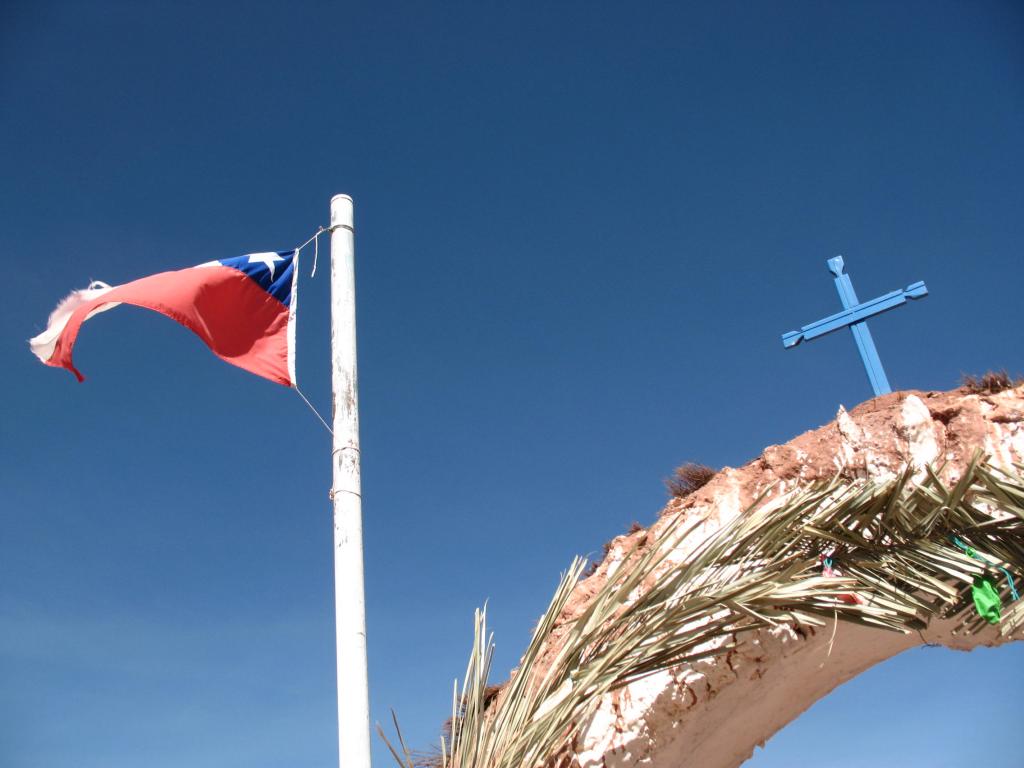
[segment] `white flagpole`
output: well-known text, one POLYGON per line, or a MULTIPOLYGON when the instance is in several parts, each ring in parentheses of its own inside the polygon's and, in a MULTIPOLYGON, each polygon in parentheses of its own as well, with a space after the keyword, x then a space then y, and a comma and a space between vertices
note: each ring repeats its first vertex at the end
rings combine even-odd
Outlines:
POLYGON ((339 757, 340 768, 371 768, 364 590, 355 316, 353 200, 348 195, 338 194, 331 199, 331 339, 333 414, 333 479, 331 496, 333 503, 339 757))

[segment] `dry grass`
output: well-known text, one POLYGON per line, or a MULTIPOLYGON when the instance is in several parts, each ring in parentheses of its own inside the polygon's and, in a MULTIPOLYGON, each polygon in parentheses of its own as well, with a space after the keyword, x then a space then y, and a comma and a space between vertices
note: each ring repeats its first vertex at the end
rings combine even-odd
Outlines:
POLYGON ((1022 385, 1024 380, 1020 378, 1013 379, 1005 369, 1000 371, 990 371, 980 376, 975 376, 967 374, 963 375, 961 386, 971 394, 993 394, 1022 385))
POLYGON ((664 481, 667 490, 672 498, 684 498, 705 485, 717 474, 717 470, 702 464, 694 463, 685 463, 674 470, 673 475, 664 481))

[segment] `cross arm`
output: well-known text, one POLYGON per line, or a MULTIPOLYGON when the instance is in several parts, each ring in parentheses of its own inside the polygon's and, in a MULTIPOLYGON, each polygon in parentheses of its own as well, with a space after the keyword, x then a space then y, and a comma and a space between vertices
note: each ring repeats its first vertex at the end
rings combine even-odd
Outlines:
POLYGON ((801 343, 831 333, 902 305, 909 299, 918 299, 928 295, 924 281, 918 281, 902 289, 894 291, 869 301, 861 303, 818 321, 802 327, 798 330, 782 334, 783 347, 791 348, 801 343))

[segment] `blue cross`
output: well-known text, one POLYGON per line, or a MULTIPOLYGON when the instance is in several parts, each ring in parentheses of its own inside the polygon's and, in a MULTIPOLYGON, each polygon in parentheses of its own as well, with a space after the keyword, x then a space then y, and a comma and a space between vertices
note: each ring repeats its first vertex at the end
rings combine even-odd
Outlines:
POLYGON ((809 341, 849 326, 854 337, 869 379, 876 396, 889 393, 891 389, 866 322, 867 319, 905 304, 908 299, 918 299, 926 296, 928 292, 924 282, 918 281, 901 290, 897 290, 859 304, 850 278, 844 271, 844 262, 841 255, 827 261, 828 267, 835 277, 835 284, 844 308, 841 312, 782 335, 783 346, 788 349, 796 346, 803 341, 809 341))

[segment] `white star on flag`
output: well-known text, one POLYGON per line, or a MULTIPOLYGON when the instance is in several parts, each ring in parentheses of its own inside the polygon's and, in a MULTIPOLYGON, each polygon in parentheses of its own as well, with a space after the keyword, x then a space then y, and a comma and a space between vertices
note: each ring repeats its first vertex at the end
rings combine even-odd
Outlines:
POLYGON ((283 257, 273 252, 250 254, 248 257, 248 264, 262 263, 269 269, 271 281, 273 281, 275 272, 275 262, 284 261, 283 257))

